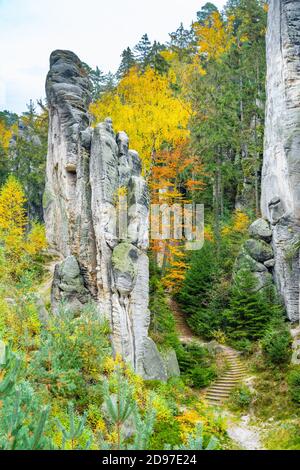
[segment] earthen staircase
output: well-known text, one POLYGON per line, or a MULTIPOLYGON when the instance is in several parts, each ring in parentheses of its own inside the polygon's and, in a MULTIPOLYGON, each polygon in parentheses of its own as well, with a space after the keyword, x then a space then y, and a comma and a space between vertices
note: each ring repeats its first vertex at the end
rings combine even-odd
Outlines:
POLYGON ((225 400, 229 398, 231 392, 234 388, 243 378, 245 374, 245 369, 239 358, 239 354, 235 351, 228 347, 223 346, 223 351, 229 365, 229 370, 205 391, 204 396, 207 402, 212 405, 221 405, 225 400))

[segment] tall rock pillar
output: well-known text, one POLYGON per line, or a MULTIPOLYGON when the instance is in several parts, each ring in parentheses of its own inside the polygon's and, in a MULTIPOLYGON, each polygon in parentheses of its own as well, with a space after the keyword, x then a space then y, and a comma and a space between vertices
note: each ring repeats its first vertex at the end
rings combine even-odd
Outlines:
POLYGON ((141 174, 141 162, 137 153, 129 149, 128 137, 124 132, 114 133, 111 120, 107 119, 94 128, 90 127, 88 108, 90 101, 90 84, 81 61, 71 51, 57 51, 52 52, 50 59, 50 70, 47 77, 46 88, 50 118, 44 211, 48 241, 64 260, 56 266, 52 290, 52 306, 54 314, 58 314, 61 300, 77 314, 86 303, 94 302, 100 316, 106 317, 111 325, 113 349, 141 375, 148 379, 167 379, 167 370, 154 342, 148 336, 150 313, 148 307, 149 296, 148 237, 149 205, 147 184, 141 174), (118 226, 119 194, 126 195, 128 210, 125 215, 125 229, 118 226))
POLYGON ((300 230, 300 4, 299 0, 270 0, 269 7, 267 38, 267 95, 264 157, 262 177, 262 195, 261 204, 263 217, 270 222, 273 234, 272 240, 275 259, 274 275, 278 289, 284 300, 289 319, 294 322, 299 321, 299 252, 300 230))

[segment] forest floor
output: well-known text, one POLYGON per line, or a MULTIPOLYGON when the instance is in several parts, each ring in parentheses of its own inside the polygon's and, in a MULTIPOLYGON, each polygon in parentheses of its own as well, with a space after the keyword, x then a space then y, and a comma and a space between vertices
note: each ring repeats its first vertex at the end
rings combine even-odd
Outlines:
MULTIPOLYGON (((240 416, 228 410, 225 404, 214 406, 226 420, 227 426, 227 434, 236 446, 235 449, 250 450, 264 450, 261 435, 259 427, 252 423, 256 417, 248 415, 240 416)), ((183 343, 196 342, 201 344, 205 344, 205 341, 195 335, 189 326, 186 321, 185 315, 176 301, 172 299, 169 300, 170 307, 173 313, 180 341, 183 343)), ((219 345, 220 347, 226 349, 223 345, 219 345)))

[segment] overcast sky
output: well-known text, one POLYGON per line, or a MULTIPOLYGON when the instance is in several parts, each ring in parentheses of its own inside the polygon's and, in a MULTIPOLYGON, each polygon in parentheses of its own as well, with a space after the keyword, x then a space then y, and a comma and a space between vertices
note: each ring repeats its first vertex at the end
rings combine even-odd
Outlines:
MULTIPOLYGON (((205 0, 130 0, 0 0, 0 110, 5 109, 19 113, 26 110, 26 104, 31 99, 35 100, 44 97, 44 84, 50 52, 55 49, 71 49, 84 61, 93 67, 98 65, 100 69, 106 72, 110 70, 114 72, 119 65, 121 52, 128 46, 133 47, 143 34, 147 32, 151 40, 155 39, 161 42, 168 40, 168 33, 176 30, 181 21, 187 27, 195 20, 196 14, 206 2, 205 0)), ((216 0, 212 2, 220 8, 226 3, 221 0, 216 0)))

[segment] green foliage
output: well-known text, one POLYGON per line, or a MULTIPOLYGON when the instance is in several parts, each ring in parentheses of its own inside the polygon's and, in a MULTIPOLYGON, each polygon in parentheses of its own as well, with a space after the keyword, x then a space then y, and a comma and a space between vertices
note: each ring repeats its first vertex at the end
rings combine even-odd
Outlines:
POLYGON ((295 368, 289 372, 288 377, 288 382, 290 395, 293 401, 299 405, 300 403, 300 368, 295 368))
POLYGON ((22 184, 24 188, 27 201, 27 212, 30 219, 43 220, 42 198, 45 184, 44 180, 47 150, 48 120, 47 108, 43 107, 41 115, 37 112, 32 102, 29 103, 28 109, 19 120, 13 133, 13 142, 9 150, 7 158, 1 160, 0 175, 0 184, 3 184, 9 174, 13 174, 22 184))
POLYGON ((245 338, 240 338, 242 339, 235 340, 231 340, 231 346, 238 351, 240 351, 243 355, 247 356, 251 354, 253 351, 253 344, 249 339, 245 338))
POLYGON ((122 368, 119 365, 110 378, 109 383, 105 382, 103 386, 105 413, 107 417, 111 433, 115 433, 116 437, 115 442, 104 441, 103 436, 100 443, 101 449, 110 449, 119 450, 123 449, 140 450, 147 448, 152 434, 155 420, 155 413, 150 403, 142 417, 134 399, 134 388, 124 376, 122 368), (134 428, 134 437, 130 440, 126 434, 130 421, 134 428))
POLYGON ((180 445, 181 441, 181 431, 179 423, 172 417, 168 417, 170 418, 164 420, 158 421, 155 424, 153 436, 151 438, 149 446, 149 450, 162 450, 166 448, 175 448, 180 445))
POLYGON ((182 377, 186 380, 188 384, 197 388, 202 388, 207 386, 216 378, 217 374, 214 364, 214 360, 213 355, 209 354, 208 350, 196 343, 185 344, 183 349, 177 354, 182 377))
POLYGON ((186 445, 182 446, 179 447, 178 450, 216 450, 216 449, 218 445, 218 441, 215 437, 211 437, 205 447, 204 442, 204 438, 203 427, 202 423, 199 423, 195 431, 195 435, 191 434, 188 439, 186 445))
POLYGON ((1 398, 0 419, 1 424, 0 431, 0 449, 5 450, 34 450, 51 448, 51 442, 44 436, 47 420, 49 415, 50 407, 46 406, 42 407, 36 398, 33 390, 29 383, 20 378, 21 359, 6 348, 5 357, 0 369, 1 375, 4 374, 4 378, 0 383, 0 394, 1 398))
POLYGON ((276 302, 276 298, 273 292, 273 288, 268 291, 257 291, 257 281, 253 274, 246 270, 241 270, 236 273, 232 287, 229 308, 224 314, 227 324, 227 334, 234 340, 239 340, 245 338, 249 340, 256 340, 262 337, 271 319, 281 311, 282 307, 276 302))
POLYGON ((68 405, 68 413, 69 421, 68 426, 64 426, 57 418, 56 423, 62 434, 62 443, 61 448, 64 449, 69 448, 72 450, 78 449, 85 450, 90 447, 90 439, 86 441, 85 445, 82 449, 78 442, 83 435, 84 429, 86 422, 86 412, 82 417, 78 417, 75 412, 73 403, 70 402, 68 405))
POLYGON ((184 312, 188 315, 187 321, 196 334, 208 339, 213 339, 217 331, 226 331, 227 320, 223 313, 229 303, 230 286, 234 257, 243 238, 233 234, 233 236, 225 238, 221 241, 218 251, 216 242, 206 241, 202 249, 192 253, 189 265, 182 288, 178 295, 178 299, 184 312))
POLYGON ((245 411, 245 410, 249 409, 250 406, 253 398, 252 393, 248 387, 244 384, 242 384, 238 386, 231 392, 230 397, 230 404, 233 410, 241 410, 245 411))
POLYGON ((187 270, 183 285, 178 297, 179 302, 180 302, 185 313, 192 314, 196 311, 207 306, 208 300, 208 296, 211 290, 216 277, 218 269, 216 256, 215 255, 215 251, 211 242, 206 241, 202 249, 198 251, 193 252, 189 264, 189 269, 187 270))
POLYGON ((134 55, 130 47, 128 47, 122 52, 121 56, 122 60, 118 70, 117 75, 119 79, 123 78, 136 63, 134 55))
POLYGON ((274 365, 283 367, 289 363, 291 358, 292 352, 291 348, 292 340, 288 325, 284 322, 283 317, 281 318, 279 317, 274 319, 270 324, 261 342, 262 347, 266 360, 270 363, 274 365))
POLYGON ((217 7, 212 3, 211 2, 207 2, 201 9, 201 10, 197 12, 197 18, 199 22, 200 23, 204 23, 211 14, 218 11, 217 7))
POLYGON ((171 347, 177 351, 181 348, 176 329, 176 326, 173 314, 169 306, 167 298, 162 285, 159 271, 155 266, 153 260, 150 265, 150 301, 149 306, 151 314, 150 334, 159 347, 167 349, 171 347))
POLYGON ((109 331, 107 324, 101 322, 94 311, 92 306, 88 306, 78 318, 72 318, 71 314, 62 307, 58 316, 52 318, 47 328, 42 331, 40 348, 34 355, 30 364, 29 373, 31 380, 43 387, 53 396, 69 399, 75 398, 83 403, 87 403, 94 391, 98 389, 97 384, 105 358, 110 354, 109 331))

